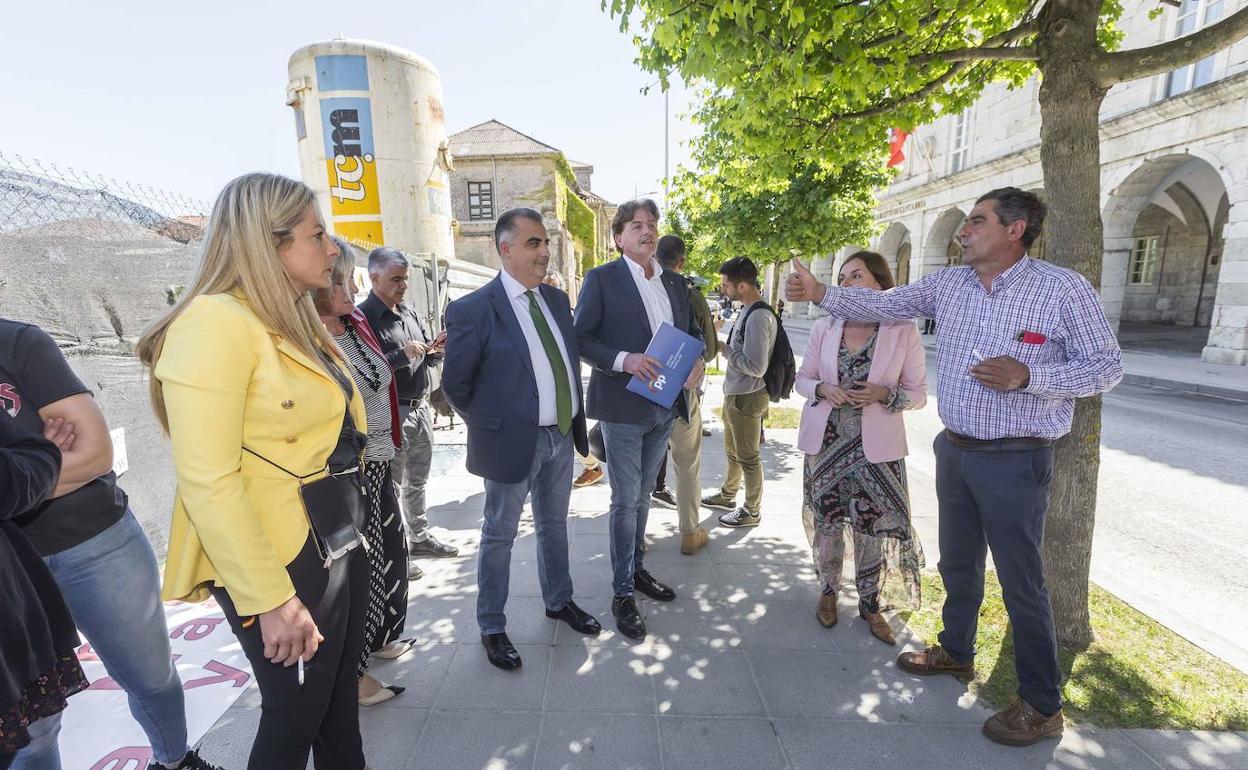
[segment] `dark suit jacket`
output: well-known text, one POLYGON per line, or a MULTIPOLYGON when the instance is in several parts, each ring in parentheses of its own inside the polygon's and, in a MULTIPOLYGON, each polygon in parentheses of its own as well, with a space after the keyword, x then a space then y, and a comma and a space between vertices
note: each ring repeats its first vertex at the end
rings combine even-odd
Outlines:
MULTIPOLYGON (((468 427, 467 468, 472 473, 504 484, 521 482, 531 469, 538 431, 539 397, 533 366, 546 365, 546 361, 532 362, 527 342, 499 276, 486 285, 448 305, 446 312, 447 337, 441 388, 451 406, 462 416, 468 427)), ((568 297, 563 291, 543 284, 538 288, 556 321, 574 373, 579 371, 579 354, 568 297)), ((572 425, 573 441, 579 453, 588 454, 584 404, 579 376, 574 376, 576 404, 581 405, 572 425)))
MULTIPOLYGON (((624 256, 614 261, 598 267, 586 274, 578 301, 575 320, 576 332, 582 359, 593 366, 588 393, 588 413, 591 418, 613 422, 630 422, 643 420, 654 403, 627 390, 631 374, 611 370, 620 351, 633 353, 644 352, 653 337, 642 300, 624 256)), ((701 340, 704 333, 691 312, 688 287, 683 276, 664 270, 662 279, 672 306, 674 326, 701 340)), ((682 418, 688 418, 685 396, 683 391, 673 405, 682 418)))

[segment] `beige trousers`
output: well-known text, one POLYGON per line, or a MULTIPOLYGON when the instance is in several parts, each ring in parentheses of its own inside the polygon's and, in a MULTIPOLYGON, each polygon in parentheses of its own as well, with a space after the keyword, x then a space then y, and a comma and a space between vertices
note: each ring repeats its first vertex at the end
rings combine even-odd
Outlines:
POLYGON ((678 417, 674 421, 669 443, 676 477, 675 492, 681 534, 689 534, 699 526, 701 515, 701 490, 700 467, 702 438, 701 397, 696 390, 686 390, 685 394, 688 402, 690 419, 686 421, 678 417))

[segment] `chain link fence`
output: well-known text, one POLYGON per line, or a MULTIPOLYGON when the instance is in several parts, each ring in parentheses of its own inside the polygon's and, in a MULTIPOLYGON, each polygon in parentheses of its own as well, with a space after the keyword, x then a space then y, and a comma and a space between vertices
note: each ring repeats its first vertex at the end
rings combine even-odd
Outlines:
POLYGON ((75 372, 94 393, 128 467, 120 481, 157 552, 163 555, 174 486, 168 446, 150 410, 145 374, 131 351, 143 329, 167 310, 195 272, 199 245, 210 208, 206 202, 149 187, 120 181, 0 152, 0 317, 38 324, 60 344, 75 372))

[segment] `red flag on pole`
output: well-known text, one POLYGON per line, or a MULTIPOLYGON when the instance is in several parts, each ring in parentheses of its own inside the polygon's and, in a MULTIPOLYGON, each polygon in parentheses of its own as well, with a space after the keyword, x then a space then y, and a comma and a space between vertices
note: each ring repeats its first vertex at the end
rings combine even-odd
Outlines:
POLYGON ((891 128, 889 141, 890 155, 887 166, 892 167, 900 164, 906 159, 903 150, 905 142, 909 134, 898 128, 891 128))

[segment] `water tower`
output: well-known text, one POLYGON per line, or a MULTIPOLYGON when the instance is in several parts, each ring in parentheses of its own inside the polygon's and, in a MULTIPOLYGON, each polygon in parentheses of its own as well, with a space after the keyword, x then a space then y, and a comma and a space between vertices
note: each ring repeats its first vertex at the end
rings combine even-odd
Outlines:
POLYGON ((394 246, 410 254, 446 259, 454 256, 448 172, 450 166, 440 76, 425 58, 400 48, 378 42, 340 39, 305 46, 290 56, 287 102, 294 110, 302 179, 316 192, 326 222, 335 233, 363 247, 394 246))

